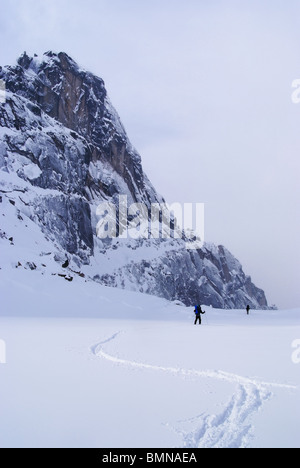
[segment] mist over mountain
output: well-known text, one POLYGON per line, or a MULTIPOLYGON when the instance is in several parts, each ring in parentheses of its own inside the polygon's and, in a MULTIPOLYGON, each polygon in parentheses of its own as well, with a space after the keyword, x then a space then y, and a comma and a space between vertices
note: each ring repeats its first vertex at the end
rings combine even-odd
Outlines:
MULTIPOLYGON (((63 263, 69 281, 75 273, 105 285, 138 291, 191 305, 199 303, 221 308, 244 308, 248 304, 253 308, 268 308, 264 292, 253 284, 250 277, 245 274, 239 261, 224 247, 206 243, 201 248, 188 250, 184 239, 166 238, 124 238, 120 236, 110 239, 100 239, 97 235, 98 216, 97 207, 104 202, 118 207, 119 196, 127 196, 128 205, 136 203, 145 205, 150 213, 152 204, 164 205, 165 201, 157 192, 143 171, 141 157, 130 141, 117 112, 110 102, 103 80, 82 69, 65 53, 46 52, 42 57, 30 57, 25 53, 19 58, 16 65, 0 68, 0 78, 6 85, 6 102, 0 105, 0 198, 4 216, 13 216, 16 230, 28 220, 37 227, 39 234, 32 232, 32 236, 43 237, 48 248, 37 239, 36 245, 40 260, 32 265, 30 250, 26 251, 26 241, 22 247, 28 258, 27 262, 43 274, 47 264, 45 258, 52 258, 59 269, 63 263)), ((15 233, 0 228, 0 235, 9 241, 15 233)), ((116 230, 119 234, 125 229, 118 217, 116 230)), ((15 258, 13 267, 20 262, 22 268, 24 263, 15 258)))

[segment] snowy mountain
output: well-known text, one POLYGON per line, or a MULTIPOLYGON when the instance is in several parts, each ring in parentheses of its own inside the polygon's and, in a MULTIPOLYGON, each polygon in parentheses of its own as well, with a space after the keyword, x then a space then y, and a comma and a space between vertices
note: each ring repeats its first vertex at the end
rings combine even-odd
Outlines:
MULTIPOLYGON (((124 225, 118 216, 115 239, 101 239, 96 235, 99 221, 98 205, 105 202, 117 207, 120 195, 127 198, 128 206, 137 203, 147 207, 149 217, 152 204, 164 205, 164 200, 156 191, 143 171, 140 155, 131 144, 119 117, 108 97, 103 80, 82 69, 65 53, 48 52, 41 57, 22 54, 15 66, 0 67, 0 78, 6 85, 6 102, 0 105, 0 245, 6 256, 10 254, 12 267, 36 269, 44 273, 47 268, 54 274, 59 274, 71 280, 75 273, 102 284, 142 292, 172 300, 178 300, 187 305, 200 303, 222 308, 244 308, 248 303, 253 308, 268 308, 264 292, 255 286, 231 253, 222 246, 207 244, 198 249, 188 250, 184 239, 144 238, 123 238, 124 225), (8 254, 8 246, 13 247, 8 254)), ((0 269, 4 265, 1 252, 0 269)), ((172 220, 172 227, 176 230, 176 222, 172 220)), ((131 222, 135 218, 126 213, 131 222)))

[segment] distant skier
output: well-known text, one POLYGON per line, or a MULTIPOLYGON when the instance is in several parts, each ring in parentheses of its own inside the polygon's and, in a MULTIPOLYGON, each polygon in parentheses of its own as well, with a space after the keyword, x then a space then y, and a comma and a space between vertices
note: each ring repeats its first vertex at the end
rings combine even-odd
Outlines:
POLYGON ((246 308, 247 314, 248 316, 250 311, 250 307, 248 304, 246 308))
POLYGON ((205 314, 205 311, 202 311, 202 309, 200 305, 196 305, 195 308, 194 313, 195 311, 195 320, 194 324, 196 325, 199 320, 199 324, 200 326, 202 322, 201 318, 201 314, 205 314))

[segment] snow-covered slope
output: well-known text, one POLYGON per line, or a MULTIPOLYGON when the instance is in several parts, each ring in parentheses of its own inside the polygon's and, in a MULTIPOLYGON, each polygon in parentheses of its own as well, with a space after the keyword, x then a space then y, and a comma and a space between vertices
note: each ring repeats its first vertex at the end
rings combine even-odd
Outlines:
MULTIPOLYGON (((205 244, 202 249, 188 251, 183 239, 138 239, 102 241, 96 237, 98 204, 104 201, 117 205, 119 195, 127 195, 128 203, 143 203, 149 210, 152 203, 162 204, 164 200, 155 190, 142 169, 141 158, 130 142, 118 115, 109 100, 103 81, 90 73, 83 70, 65 53, 56 54, 49 52, 40 57, 28 57, 25 53, 20 57, 16 66, 0 68, 0 78, 6 83, 6 103, 0 105, 0 195, 2 199, 1 209, 12 224, 9 237, 16 237, 14 231, 23 221, 27 224, 32 221, 36 226, 31 232, 32 242, 36 233, 38 240, 35 245, 46 243, 52 258, 60 263, 53 270, 58 270, 67 258, 73 271, 83 271, 86 276, 102 284, 139 291, 173 300, 180 300, 188 305, 201 302, 221 308, 244 307, 249 303, 252 308, 268 308, 264 292, 253 284, 250 277, 246 276, 239 262, 224 247, 205 244)), ((23 256, 27 256, 25 242, 14 247, 20 250, 22 245, 25 249, 23 256)), ((41 256, 45 249, 39 250, 37 246, 34 255, 41 256)), ((0 229, 5 232, 4 224, 0 229)))
MULTIPOLYGON (((37 270, 32 271, 23 258, 23 267, 0 272, 0 339, 6 348, 6 364, 0 364, 1 393, 0 406, 0 447, 152 447, 200 447, 300 447, 299 367, 292 358, 297 349, 291 347, 300 336, 300 311, 252 311, 248 317, 244 310, 218 310, 206 308, 202 327, 193 325, 193 309, 150 296, 102 286, 76 275, 72 283, 50 274, 48 269, 55 265, 47 257, 35 258, 37 270), (38 270, 44 260, 47 267, 42 276, 38 270)), ((13 248, 6 239, 8 249, 13 248)))

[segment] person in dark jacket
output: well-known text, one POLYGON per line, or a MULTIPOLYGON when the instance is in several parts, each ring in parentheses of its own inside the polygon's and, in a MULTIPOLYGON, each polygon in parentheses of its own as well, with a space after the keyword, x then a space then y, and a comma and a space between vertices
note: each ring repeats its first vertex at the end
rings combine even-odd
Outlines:
POLYGON ((250 311, 250 307, 248 304, 246 308, 247 314, 248 316, 250 311))
POLYGON ((194 324, 196 325, 199 320, 199 324, 200 326, 202 322, 201 318, 201 314, 205 314, 205 311, 202 311, 202 309, 200 305, 196 305, 195 308, 194 313, 195 311, 195 320, 194 324))

